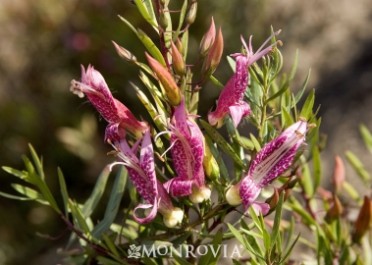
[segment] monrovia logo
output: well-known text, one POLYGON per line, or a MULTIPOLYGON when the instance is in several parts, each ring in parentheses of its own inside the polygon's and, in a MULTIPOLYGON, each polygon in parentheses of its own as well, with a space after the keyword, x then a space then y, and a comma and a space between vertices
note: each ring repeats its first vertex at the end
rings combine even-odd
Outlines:
POLYGON ((243 246, 239 245, 235 245, 229 249, 228 245, 224 244, 216 245, 209 244, 199 245, 196 247, 193 245, 184 244, 177 247, 169 244, 159 245, 137 245, 133 244, 129 246, 128 253, 128 258, 133 258, 137 259, 143 257, 169 257, 171 258, 176 255, 185 258, 202 256, 206 255, 210 253, 215 257, 219 255, 224 258, 239 258, 242 256, 240 252, 243 246))

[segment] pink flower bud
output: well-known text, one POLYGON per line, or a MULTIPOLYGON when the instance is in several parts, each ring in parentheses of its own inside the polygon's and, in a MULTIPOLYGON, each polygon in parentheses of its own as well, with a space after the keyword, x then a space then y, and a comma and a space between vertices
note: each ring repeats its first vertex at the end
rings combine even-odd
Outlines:
POLYGON ((211 47, 207 56, 204 61, 202 70, 204 74, 208 76, 212 74, 216 69, 220 62, 223 52, 224 46, 224 42, 221 28, 219 28, 215 41, 213 43, 212 47, 211 47))
POLYGON ((216 33, 216 31, 213 16, 211 19, 211 23, 209 29, 204 35, 200 43, 200 54, 204 57, 212 46, 214 42, 216 33))
POLYGON ((162 85, 164 88, 166 95, 167 98, 172 106, 176 106, 180 104, 181 100, 181 95, 180 90, 177 85, 174 79, 167 69, 163 66, 156 60, 146 53, 146 57, 151 68, 154 72, 162 85))
POLYGON ((183 59, 182 55, 176 46, 172 41, 171 44, 171 48, 173 64, 173 68, 176 74, 177 73, 179 75, 184 75, 186 72, 186 68, 185 63, 183 59))

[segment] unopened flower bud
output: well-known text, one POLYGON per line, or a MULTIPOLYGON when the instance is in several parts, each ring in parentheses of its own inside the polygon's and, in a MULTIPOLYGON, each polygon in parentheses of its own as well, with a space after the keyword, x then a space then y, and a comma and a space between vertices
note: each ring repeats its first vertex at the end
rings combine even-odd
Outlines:
POLYGON ((210 199, 211 194, 211 190, 208 187, 204 186, 200 188, 193 188, 192 193, 189 197, 189 198, 191 202, 196 204, 201 203, 206 200, 210 199))
POLYGON ((173 63, 173 68, 176 74, 177 73, 179 75, 184 75, 186 72, 186 68, 185 63, 183 59, 182 55, 173 42, 171 42, 171 48, 173 63))
POLYGON ((340 190, 343 185, 343 183, 345 180, 345 169, 344 164, 342 160, 339 156, 336 156, 335 159, 335 163, 333 173, 332 181, 334 185, 334 190, 336 193, 340 190))
POLYGON ((169 23, 169 16, 166 16, 164 12, 164 10, 163 10, 160 12, 159 23, 162 28, 162 29, 166 29, 168 27, 169 23))
POLYGON ((209 29, 204 35, 200 43, 200 54, 204 57, 212 46, 214 42, 216 33, 216 31, 213 16, 211 19, 211 23, 209 29))
POLYGON ((227 191, 225 196, 226 198, 227 203, 233 206, 236 206, 241 204, 242 202, 242 200, 240 196, 239 189, 238 185, 232 185, 227 191))
POLYGON ((360 242, 361 239, 364 235, 370 228, 372 224, 372 201, 368 196, 364 196, 364 201, 356 221, 355 220, 354 228, 353 241, 356 242, 360 242))
POLYGON ((203 167, 206 174, 206 175, 212 179, 216 179, 219 177, 220 173, 218 164, 216 160, 212 154, 210 149, 207 143, 205 143, 205 149, 203 163, 203 167))
POLYGON ((222 55, 224 46, 224 42, 222 32, 220 27, 219 29, 216 38, 211 48, 210 49, 208 54, 203 64, 203 72, 207 75, 211 75, 216 69, 220 62, 222 55))
POLYGON ((186 16, 186 19, 185 20, 187 24, 191 24, 194 23, 196 17, 197 9, 197 2, 195 1, 193 2, 192 2, 190 7, 186 16))
POLYGON ((112 42, 113 44, 116 50, 116 51, 120 57, 129 62, 137 62, 137 58, 129 51, 123 47, 119 45, 113 41, 112 42))
POLYGON ((163 221, 166 227, 171 228, 173 228, 182 222, 184 214, 183 210, 177 207, 175 207, 168 213, 164 215, 163 216, 163 221))
POLYGON ((337 196, 333 196, 332 200, 332 204, 331 208, 327 211, 325 218, 326 221, 329 222, 333 221, 334 220, 339 218, 342 214, 344 210, 343 211, 343 207, 340 201, 337 196))
POLYGON ((171 105, 175 106, 179 105, 181 101, 181 97, 180 90, 172 76, 167 69, 163 66, 156 60, 146 53, 146 57, 151 68, 153 70, 160 82, 164 88, 166 96, 169 101, 171 105))
POLYGON ((175 43, 176 46, 178 50, 181 54, 184 54, 184 48, 182 42, 178 37, 175 43))

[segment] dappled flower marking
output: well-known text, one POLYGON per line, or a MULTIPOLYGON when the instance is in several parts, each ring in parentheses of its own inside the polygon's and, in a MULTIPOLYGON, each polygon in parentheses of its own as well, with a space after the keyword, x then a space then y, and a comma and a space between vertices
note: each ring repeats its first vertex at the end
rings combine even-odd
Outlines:
POLYGON ((281 31, 277 31, 264 42, 258 50, 254 53, 252 46, 252 36, 250 36, 248 47, 242 36, 241 40, 247 54, 241 53, 237 53, 230 55, 236 59, 236 67, 235 72, 223 89, 218 100, 216 109, 208 114, 208 120, 211 125, 217 125, 217 127, 222 126, 223 120, 228 113, 231 116, 234 126, 237 127, 243 117, 250 115, 251 111, 249 104, 243 100, 245 91, 250 83, 249 67, 272 50, 276 43, 264 48, 267 43, 271 40, 273 36, 277 35, 281 31))
POLYGON ((174 168, 177 174, 177 176, 164 184, 166 188, 172 196, 187 196, 196 193, 201 196, 191 196, 194 200, 197 203, 209 198, 210 194, 210 190, 205 185, 205 176, 203 167, 204 151, 204 146, 203 135, 200 129, 191 116, 187 114, 184 101, 183 99, 180 105, 175 108, 170 127, 171 135, 170 140, 172 148, 171 147, 171 152, 174 168), (203 190, 202 194, 198 193, 203 190))
POLYGON ((137 136, 141 136, 142 132, 148 129, 148 123, 137 120, 130 110, 122 103, 113 97, 101 73, 95 70, 93 66, 89 65, 85 71, 84 66, 81 66, 81 82, 72 79, 70 89, 72 92, 80 97, 86 95, 88 99, 106 121, 109 123, 106 130, 106 137, 107 135, 107 131, 113 130, 117 130, 123 138, 126 132, 129 132, 137 136))
POLYGON ((265 214, 269 211, 269 206, 265 203, 256 201, 262 189, 288 169, 291 165, 299 147, 304 143, 307 126, 307 122, 302 120, 293 124, 282 132, 279 136, 265 145, 257 154, 251 164, 247 174, 239 183, 233 186, 227 191, 226 198, 231 205, 239 205, 241 202, 247 208, 251 206, 265 214))

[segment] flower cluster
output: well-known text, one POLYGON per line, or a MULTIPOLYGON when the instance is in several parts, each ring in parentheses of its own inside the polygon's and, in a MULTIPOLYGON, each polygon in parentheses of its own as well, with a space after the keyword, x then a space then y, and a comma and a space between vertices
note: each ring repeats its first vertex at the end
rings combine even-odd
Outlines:
MULTIPOLYGON (((81 81, 72 80, 71 91, 80 96, 86 96, 91 103, 108 123, 104 140, 111 144, 116 151, 119 160, 111 165, 119 164, 125 166, 138 193, 143 198, 144 203, 137 206, 133 213, 135 220, 141 223, 147 223, 153 220, 159 211, 163 216, 164 224, 168 227, 173 227, 183 221, 183 210, 174 206, 172 198, 188 196, 192 203, 201 203, 211 197, 211 185, 206 182, 206 174, 203 165, 207 153, 204 136, 196 121, 196 115, 191 115, 188 109, 185 92, 179 88, 178 80, 170 70, 150 55, 146 54, 147 61, 154 75, 158 80, 170 111, 166 131, 158 133, 157 137, 163 134, 168 134, 169 147, 173 176, 163 183, 157 178, 152 137, 156 132, 147 122, 138 120, 126 106, 113 97, 102 75, 90 65, 86 70, 83 66, 81 81), (138 213, 139 208, 147 210, 142 215, 138 213)), ((226 201, 232 205, 242 204, 246 207, 251 206, 266 214, 270 208, 267 204, 256 201, 262 189, 289 168, 292 164, 296 153, 300 146, 304 143, 307 124, 305 120, 300 120, 287 128, 276 138, 267 144, 258 152, 247 170, 247 174, 235 185, 230 187, 226 194, 226 201)), ((223 126, 225 120, 229 114, 236 128, 244 117, 251 114, 250 106, 244 99, 244 94, 250 83, 249 67, 271 51, 276 44, 266 45, 279 32, 275 32, 254 54, 252 46, 252 35, 249 39, 248 46, 243 38, 241 39, 245 52, 232 54, 236 61, 236 67, 235 72, 226 84, 219 97, 216 109, 208 114, 208 120, 211 125, 223 126)), ((222 55, 223 43, 221 30, 216 34, 213 19, 211 27, 204 37, 200 48, 205 58, 203 66, 205 72, 212 73, 218 64, 222 55)), ((182 57, 175 44, 171 43, 172 53, 178 74, 185 74, 184 64, 180 64, 182 57)))

